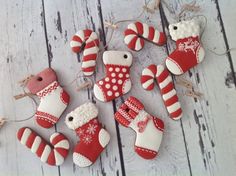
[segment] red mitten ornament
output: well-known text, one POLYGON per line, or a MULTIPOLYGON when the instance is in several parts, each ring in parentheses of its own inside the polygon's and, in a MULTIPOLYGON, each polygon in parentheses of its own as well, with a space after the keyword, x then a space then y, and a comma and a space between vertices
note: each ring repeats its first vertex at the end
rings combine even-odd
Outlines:
POLYGON ((61 87, 57 80, 57 78, 56 74, 54 70, 50 68, 47 68, 35 76, 31 78, 27 84, 27 87, 32 94, 36 94, 40 99, 40 103, 35 114, 36 118, 36 122, 41 126, 45 128, 49 128, 53 126, 59 119, 61 115, 69 103, 70 97, 66 91, 61 87))
POLYGON ((139 22, 135 22, 128 25, 128 26, 124 33, 125 36, 124 41, 128 48, 134 50, 134 51, 138 51, 142 49, 144 46, 144 40, 146 40, 157 45, 164 45, 166 42, 166 38, 164 33, 162 32, 160 32, 153 27, 152 26, 148 26, 147 24, 139 22))
POLYGON ((73 162, 80 167, 86 167, 92 165, 97 159, 101 153, 110 141, 110 136, 108 132, 103 128, 102 127, 98 120, 98 110, 96 106, 92 103, 85 103, 77 108, 66 116, 66 118, 65 122, 68 127, 69 128, 75 130, 80 139, 80 140, 77 144, 74 149, 73 156, 73 162))
POLYGON ((167 57, 166 61, 166 65, 169 71, 174 74, 177 75, 183 74, 191 68, 195 66, 203 60, 205 55, 205 52, 203 48, 200 43, 200 24, 195 20, 191 20, 189 21, 184 21, 174 24, 169 25, 169 31, 171 36, 174 41, 176 41, 176 49, 167 57))
POLYGON ((130 72, 130 67, 132 63, 132 56, 130 52, 124 51, 105 51, 103 55, 103 61, 106 67, 106 77, 98 81, 97 82, 94 86, 94 94, 97 99, 101 101, 106 102, 110 101, 125 94, 130 91, 131 87, 130 72))
POLYGON ((135 149, 135 150, 137 154, 145 159, 153 159, 158 153, 159 148, 162 140, 162 138, 164 127, 164 122, 160 119, 151 115, 144 110, 144 106, 143 105, 139 100, 134 97, 129 97, 120 107, 116 113, 115 114, 115 119, 121 124, 126 127, 130 127, 131 128, 136 132, 135 149))
POLYGON ((83 53, 82 66, 82 70, 85 76, 89 76, 93 74, 95 72, 96 60, 98 55, 99 49, 99 39, 96 33, 89 29, 84 29, 86 30, 79 30, 73 37, 70 43, 70 45, 72 49, 75 53, 78 53, 84 50, 83 53))
POLYGON ((51 145, 49 144, 35 132, 29 128, 28 127, 24 127, 20 129, 19 129, 17 133, 17 137, 23 146, 24 145, 31 150, 31 152, 36 154, 41 160, 41 161, 50 165, 56 166, 61 165, 64 161, 68 154, 69 148, 69 142, 67 138, 62 134, 57 132, 51 135, 50 140, 51 145))
POLYGON ((149 91, 153 89, 154 87, 154 80, 157 80, 162 96, 163 99, 167 110, 173 120, 177 120, 181 118, 182 116, 182 111, 180 103, 178 100, 178 97, 176 91, 174 87, 173 81, 169 72, 163 65, 155 65, 153 64, 149 66, 142 71, 141 82, 143 88, 149 91))

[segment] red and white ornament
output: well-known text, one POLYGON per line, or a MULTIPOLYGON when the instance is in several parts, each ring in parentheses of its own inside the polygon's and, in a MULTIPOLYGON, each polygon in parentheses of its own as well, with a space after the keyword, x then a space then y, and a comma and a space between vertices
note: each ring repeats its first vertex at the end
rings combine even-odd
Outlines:
POLYGON ((110 137, 109 133, 105 130, 99 122, 98 119, 98 110, 96 106, 92 103, 85 103, 77 108, 66 116, 66 118, 65 122, 68 127, 76 132, 80 139, 80 140, 77 144, 74 149, 73 156, 73 162, 80 167, 86 167, 91 165, 95 162, 109 142, 110 141, 110 137))
POLYGON ((181 118, 182 116, 182 111, 181 106, 178 100, 178 97, 176 91, 174 87, 173 81, 169 72, 163 65, 157 65, 157 66, 153 64, 149 66, 142 71, 141 82, 143 88, 149 91, 153 89, 154 87, 154 80, 156 79, 158 84, 167 110, 173 120, 177 120, 181 118))
POLYGON ((144 23, 139 22, 135 22, 128 25, 128 26, 124 33, 125 37, 124 40, 125 44, 129 47, 127 48, 137 51, 141 50, 144 46, 144 40, 146 40, 157 45, 164 45, 166 42, 166 38, 164 33, 162 32, 160 32, 152 26, 150 26, 144 23))
POLYGON ((174 24, 170 24, 169 27, 169 32, 173 40, 176 41, 176 48, 166 59, 166 65, 169 71, 175 75, 179 75, 184 73, 201 62, 202 62, 205 56, 205 52, 200 42, 200 25, 195 19, 188 21, 184 21, 174 24))
POLYGON ((75 53, 78 53, 84 50, 83 53, 82 66, 82 70, 85 76, 89 76, 93 74, 95 71, 96 64, 96 60, 98 56, 99 48, 99 39, 96 33, 89 29, 84 29, 86 30, 79 30, 73 37, 70 43, 70 45, 72 49, 75 53))
POLYGON ((96 82, 94 86, 94 94, 97 99, 101 101, 106 102, 110 101, 125 94, 130 91, 131 87, 130 73, 130 69, 132 62, 133 57, 132 56, 130 52, 124 51, 105 51, 103 54, 103 61, 106 67, 106 77, 96 82))
POLYGON ((162 139, 164 127, 164 122, 160 119, 156 117, 151 115, 144 110, 144 106, 143 105, 139 100, 134 97, 131 96, 120 106, 118 110, 115 114, 115 119, 121 124, 126 127, 129 127, 133 129, 136 133, 135 147, 135 151, 137 154, 145 159, 152 159, 157 156, 162 139))
POLYGON ((27 87, 32 94, 36 94, 40 99, 40 103, 35 114, 36 120, 37 123, 41 126, 45 128, 49 128, 53 126, 59 119, 61 115, 67 107, 70 100, 70 96, 68 94, 60 85, 57 80, 57 76, 54 70, 50 68, 47 68, 30 79, 27 84, 27 87))
POLYGON ((50 140, 51 145, 47 143, 48 142, 41 137, 35 132, 29 128, 28 127, 24 127, 20 129, 19 129, 17 133, 17 137, 21 144, 24 145, 31 150, 31 152, 35 154, 39 157, 41 161, 50 165, 57 166, 63 164, 64 161, 68 154, 69 148, 69 142, 67 138, 62 134, 57 132, 51 135, 50 140))

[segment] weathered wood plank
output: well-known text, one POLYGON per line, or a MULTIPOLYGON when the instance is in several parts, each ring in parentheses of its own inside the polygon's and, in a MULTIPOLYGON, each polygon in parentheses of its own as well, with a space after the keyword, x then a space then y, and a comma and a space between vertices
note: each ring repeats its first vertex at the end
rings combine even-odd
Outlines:
MULTIPOLYGON (((101 31, 101 28, 99 12, 99 2, 81 1, 58 1, 54 2, 47 0, 45 0, 46 22, 47 26, 48 42, 51 47, 51 52, 53 56, 51 60, 51 67, 57 70, 61 83, 66 85, 72 81, 81 69, 81 57, 73 53, 69 45, 70 40, 77 30, 89 28, 92 29, 101 34, 100 38, 103 38, 101 31)), ((77 92, 75 85, 71 85, 66 87, 66 88, 71 96, 71 101, 70 105, 62 117, 62 119, 56 128, 66 134, 71 140, 73 147, 79 139, 75 135, 75 133, 67 128, 63 121, 66 114, 78 106, 88 101, 92 101, 95 102, 99 109, 99 118, 101 122, 111 134, 111 140, 108 146, 96 163, 90 167, 86 168, 80 168, 74 165, 72 161, 72 152, 65 163, 60 168, 61 175, 121 175, 120 166, 120 161, 117 140, 117 136, 115 128, 115 122, 113 117, 114 111, 113 113, 112 103, 102 103, 94 99, 92 90, 77 92)), ((91 78, 94 80, 102 75, 104 71, 100 56, 98 59, 97 74, 91 78)), ((77 81, 79 82, 84 79, 81 78, 77 81)))
MULTIPOLYGON (((45 41, 45 36, 43 22, 43 14, 41 1, 11 1, 1 1, 0 22, 1 26, 0 37, 1 42, 0 55, 0 79, 2 83, 0 87, 0 116, 3 116, 13 120, 18 120, 26 118, 33 114, 35 109, 32 102, 28 97, 17 101, 13 100, 13 96, 22 92, 22 90, 16 82, 32 73, 36 73, 42 69, 48 66, 48 62, 45 41)), ((58 167, 51 167, 43 163, 26 148, 19 143, 16 138, 16 133, 19 128, 23 126, 27 126, 39 132, 42 136, 48 139, 48 136, 55 130, 44 130, 35 124, 34 118, 25 122, 19 123, 8 123, 0 129, 0 165, 1 175, 7 176, 10 175, 29 175, 33 173, 38 176, 49 175, 58 175, 58 167)))
MULTIPOLYGON (((206 57, 204 62, 184 75, 184 76, 192 81, 200 92, 204 93, 204 99, 198 100, 182 96, 180 97, 185 113, 185 118, 182 119, 183 128, 186 140, 186 144, 189 156, 192 175, 232 175, 235 171, 235 147, 234 143, 235 133, 235 101, 236 97, 235 93, 235 89, 230 89, 225 83, 225 78, 228 72, 232 71, 227 56, 218 57, 207 50, 207 48, 216 50, 220 49, 225 50, 225 41, 222 32, 222 27, 218 17, 217 19, 218 12, 214 1, 198 1, 198 4, 202 9, 200 13, 207 17, 208 21, 202 40, 203 44, 206 49, 206 57)), ((170 13, 164 5, 163 5, 166 18, 169 22, 173 22, 174 16, 180 11, 181 5, 189 1, 172 1, 165 1, 174 13, 170 13)), ((168 43, 169 49, 171 52, 174 47, 173 43, 168 43)), ((185 90, 177 85, 178 90, 183 93, 185 90)), ((185 17, 186 19, 192 16, 188 13, 185 17)))
MULTIPOLYGON (((144 48, 139 52, 133 52, 134 60, 131 72, 131 78, 133 82, 133 87, 130 93, 122 98, 116 100, 117 108, 128 96, 133 95, 140 99, 144 103, 146 110, 154 115, 159 116, 164 120, 166 127, 164 138, 159 155, 155 160, 148 161, 141 158, 134 152, 133 143, 134 145, 135 135, 132 130, 119 126, 119 130, 121 134, 122 146, 122 150, 124 158, 124 164, 126 175, 189 175, 189 169, 181 126, 180 122, 173 122, 168 116, 163 104, 158 88, 151 92, 147 92, 142 89, 139 81, 142 69, 152 63, 158 64, 163 62, 163 60, 166 56, 166 47, 158 47, 146 42, 144 48)), ((142 5, 144 5, 144 1, 126 1, 122 3, 119 1, 113 1, 113 3, 108 3, 104 0, 101 1, 104 20, 108 20, 117 21, 127 19, 132 19, 139 15, 142 9, 142 5), (130 8, 134 6, 138 8, 130 8)), ((118 29, 114 34, 112 42, 109 45, 108 49, 123 50, 127 50, 127 48, 123 42, 123 32, 128 23, 120 25, 118 29)), ((152 15, 146 14, 139 19, 138 20, 144 21, 157 27, 162 32, 162 28, 161 21, 159 12, 152 15)))

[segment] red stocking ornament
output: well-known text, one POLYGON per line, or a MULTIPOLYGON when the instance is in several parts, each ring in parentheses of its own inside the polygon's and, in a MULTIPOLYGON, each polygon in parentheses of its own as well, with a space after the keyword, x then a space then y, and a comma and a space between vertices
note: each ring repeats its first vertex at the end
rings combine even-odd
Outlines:
POLYGON ((176 41, 176 49, 167 57, 166 61, 166 65, 170 72, 176 75, 179 75, 184 73, 204 60, 205 52, 203 48, 200 43, 200 26, 196 20, 191 20, 189 21, 184 21, 174 24, 169 25, 169 31, 171 36, 174 41, 176 41))
POLYGON ((125 94, 130 91, 131 87, 130 72, 130 67, 132 63, 132 56, 130 52, 122 51, 105 51, 103 55, 103 61, 106 67, 106 77, 98 81, 97 82, 94 86, 94 94, 97 99, 101 101, 106 102, 110 101, 125 94))
POLYGON ((70 97, 66 91, 61 87, 57 80, 57 78, 56 74, 54 70, 50 68, 47 68, 35 76, 31 78, 27 84, 27 87, 32 94, 36 94, 40 99, 40 103, 35 114, 36 118, 36 122, 41 126, 45 128, 49 128, 53 126, 59 119, 61 115, 69 103, 70 97))
POLYGON ((153 159, 158 153, 159 148, 162 140, 162 138, 164 127, 164 122, 160 119, 151 115, 144 110, 144 106, 143 105, 139 100, 134 97, 131 96, 123 103, 115 114, 115 118, 118 122, 124 126, 132 128, 136 133, 135 148, 135 150, 137 154, 145 159, 153 159))
POLYGON ((69 128, 75 130, 80 139, 80 140, 77 144, 74 149, 73 156, 73 162, 80 167, 86 167, 91 165, 95 162, 109 142, 110 140, 110 136, 108 132, 103 128, 102 127, 98 120, 98 110, 96 106, 92 103, 85 103, 74 110, 67 115, 65 122, 68 127, 69 128))

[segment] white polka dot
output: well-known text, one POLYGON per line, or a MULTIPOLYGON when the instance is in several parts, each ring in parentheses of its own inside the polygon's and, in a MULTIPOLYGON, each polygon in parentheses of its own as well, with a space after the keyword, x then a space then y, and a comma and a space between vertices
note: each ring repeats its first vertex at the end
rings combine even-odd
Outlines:
POLYGON ((117 75, 114 73, 112 73, 111 76, 114 77, 117 75))
POLYGON ((112 96, 112 91, 108 91, 107 94, 108 96, 112 96))
POLYGON ((110 72, 114 70, 113 69, 111 66, 109 69, 110 72))
POLYGON ((118 76, 120 77, 118 78, 122 78, 123 76, 123 74, 121 72, 118 76))
POLYGON ((103 81, 99 81, 99 84, 102 85, 103 85, 103 81))
POLYGON ((124 82, 122 80, 118 80, 118 84, 122 84, 124 82))
POLYGON ((126 68, 122 68, 122 71, 125 72, 128 70, 126 68))
POLYGON ((126 78, 129 78, 129 74, 126 74, 126 78))
POLYGON ((112 80, 112 83, 116 83, 116 79, 114 77, 112 80))
POLYGON ((119 92, 116 92, 115 95, 117 97, 120 95, 119 92))
POLYGON ((118 88, 115 84, 113 87, 113 90, 117 90, 118 88))
POLYGON ((106 76, 105 81, 108 82, 109 80, 108 76, 107 78, 106 76))
POLYGON ((108 89, 111 87, 110 84, 107 84, 104 86, 108 89))
POLYGON ((118 72, 120 71, 120 68, 115 68, 115 71, 118 72))

